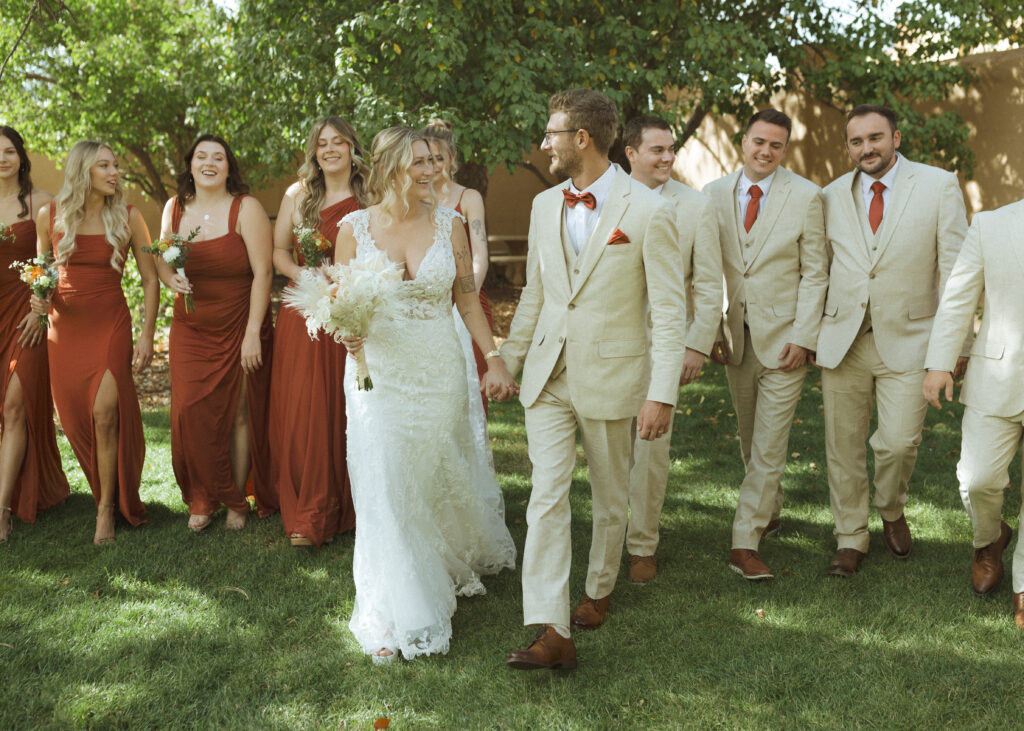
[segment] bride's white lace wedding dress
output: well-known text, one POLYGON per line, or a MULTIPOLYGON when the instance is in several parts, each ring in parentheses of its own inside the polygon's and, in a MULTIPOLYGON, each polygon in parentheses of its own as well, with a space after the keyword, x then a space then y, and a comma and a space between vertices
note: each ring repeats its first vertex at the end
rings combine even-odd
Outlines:
MULTIPOLYGON (((350 628, 366 654, 390 647, 407 657, 448 651, 456 597, 485 593, 480 575, 515 567, 516 549, 504 522, 504 505, 491 462, 489 444, 475 436, 471 424, 467 367, 452 315, 451 296, 456 267, 450 241, 453 210, 439 207, 434 217, 435 235, 414 279, 400 283, 393 297, 375 314, 363 347, 374 389, 360 392, 355 385, 355 368, 347 368, 345 382, 348 422, 348 463, 357 522, 353 569, 356 595, 350 628)), ((359 210, 342 219, 353 226, 359 260, 377 252, 369 231, 369 211, 359 210)))

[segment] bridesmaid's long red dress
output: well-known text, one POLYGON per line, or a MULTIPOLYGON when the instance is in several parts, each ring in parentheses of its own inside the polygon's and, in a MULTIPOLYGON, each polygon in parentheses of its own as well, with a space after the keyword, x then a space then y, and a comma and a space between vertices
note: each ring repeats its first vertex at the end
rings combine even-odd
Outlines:
MULTIPOLYGON (((116 502, 121 515, 133 525, 142 524, 146 510, 138 495, 145 452, 141 413, 131 367, 132 351, 132 330, 131 319, 122 288, 122 272, 111 265, 112 248, 104 234, 77 234, 75 249, 66 263, 59 266, 60 280, 52 301, 48 339, 48 353, 53 400, 64 431, 98 503, 101 496, 92 413, 95 399, 105 373, 110 372, 115 382, 118 404, 118 436, 116 502)), ((50 203, 50 237, 54 253, 60 238, 53 230, 55 207, 50 203)))
MULTIPOLYGON (((479 292, 479 300, 492 333, 493 333, 493 322, 492 311, 485 288, 481 286, 479 292)), ((487 370, 486 358, 474 340, 472 345, 479 378, 482 379, 487 370)), ((464 188, 454 210, 462 216, 462 222, 466 232, 470 252, 472 255, 472 239, 470 235, 470 225, 461 206, 465 190, 464 188)), ((481 393, 485 419, 488 413, 488 400, 486 395, 481 393)))
MULTIPOLYGON (((173 469, 184 500, 192 515, 212 515, 222 504, 237 512, 248 510, 248 503, 232 478, 230 448, 234 423, 243 382, 246 388, 252 470, 250 479, 260 515, 268 515, 277 508, 271 490, 267 424, 273 333, 269 306, 260 331, 263 366, 246 378, 241 366, 240 353, 248 319, 253 276, 245 243, 236 228, 242 196, 232 200, 227 235, 192 243, 184 271, 192 286, 196 312, 187 313, 183 297, 176 297, 169 340, 169 362, 171 381, 171 440, 173 469)), ((177 233, 183 212, 175 200, 171 229, 177 233)))
MULTIPOLYGON (((61 457, 56 444, 46 342, 25 349, 17 343, 22 331, 17 327, 30 310, 29 299, 32 291, 20 280, 18 271, 10 268, 12 262, 32 260, 36 255, 36 229, 32 219, 12 224, 12 238, 0 243, 0 366, 4 367, 0 379, 0 404, 6 403, 8 385, 16 373, 20 383, 24 408, 27 439, 25 455, 15 484, 10 506, 12 513, 25 523, 34 523, 37 513, 63 501, 69 495, 69 486, 61 465, 61 457)), ((3 410, 0 406, 0 431, 4 429, 3 410)))
MULTIPOLYGON (((301 534, 319 546, 337 534, 355 528, 355 518, 346 463, 346 418, 343 382, 347 350, 322 331, 315 342, 309 337, 303 317, 289 306, 282 306, 277 318, 271 393, 270 426, 272 465, 286 535, 301 534)), ((321 210, 319 230, 330 242, 337 238, 338 223, 346 214, 359 208, 358 200, 351 197, 321 210)), ((300 253, 299 265, 305 264, 300 253)))

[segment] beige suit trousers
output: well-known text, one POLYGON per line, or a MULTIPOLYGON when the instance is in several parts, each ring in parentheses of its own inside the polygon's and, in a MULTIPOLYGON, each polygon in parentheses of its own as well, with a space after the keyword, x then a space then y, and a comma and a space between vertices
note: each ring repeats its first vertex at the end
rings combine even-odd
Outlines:
POLYGON ((525 412, 529 456, 533 465, 531 494, 527 512, 528 529, 523 558, 522 578, 525 625, 548 624, 568 626, 570 618, 569 576, 571 561, 571 513, 569 494, 576 457, 576 429, 580 431, 588 466, 592 498, 592 538, 585 590, 591 598, 600 599, 612 593, 619 569, 627 519, 627 491, 634 419, 596 420, 580 416, 571 404, 567 370, 556 371, 534 403, 525 412))
POLYGON ((762 533, 769 522, 779 516, 783 499, 781 481, 787 458, 789 435, 794 414, 799 401, 807 366, 789 372, 764 367, 757 357, 751 344, 749 328, 744 327, 744 357, 738 366, 727 366, 727 378, 739 427, 740 445, 746 474, 740 488, 737 509, 733 525, 732 548, 757 550, 762 533))
POLYGON ((875 506, 883 520, 892 521, 903 515, 910 480, 915 463, 927 406, 922 393, 924 369, 898 372, 887 369, 877 351, 873 332, 869 331, 858 336, 839 365, 833 369, 822 369, 822 377, 829 489, 838 548, 852 548, 864 553, 868 552, 869 486, 866 462, 866 446, 872 413, 876 402, 878 411, 877 430, 870 437, 875 463, 875 506))
MULTIPOLYGON (((956 468, 962 501, 972 521, 975 548, 981 548, 994 542, 1000 536, 1004 490, 1009 483, 1008 467, 1018 448, 1024 428, 1024 413, 1008 418, 989 415, 967 405, 963 416, 961 457, 956 468)), ((1014 593, 1024 592, 1024 542, 1018 538, 1012 565, 1012 584, 1014 593)), ((1024 505, 1021 506, 1020 525, 1024 525, 1024 505)), ((1020 488, 1024 495, 1024 482, 1020 488)))
POLYGON ((660 516, 665 498, 669 468, 671 438, 675 413, 673 408, 665 436, 652 440, 645 440, 635 437, 633 448, 633 463, 629 476, 629 519, 625 541, 628 554, 639 556, 653 556, 658 546, 660 516))

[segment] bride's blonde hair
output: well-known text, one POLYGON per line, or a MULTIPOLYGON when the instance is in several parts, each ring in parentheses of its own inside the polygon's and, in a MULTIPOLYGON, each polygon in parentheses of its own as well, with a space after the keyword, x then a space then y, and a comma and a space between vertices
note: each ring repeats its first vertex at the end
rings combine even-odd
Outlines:
MULTIPOLYGON (((76 248, 76 237, 78 229, 85 217, 85 204, 91 189, 91 168, 95 163, 101 150, 106 149, 113 153, 112 148, 101 142, 85 140, 75 144, 68 154, 63 185, 54 199, 55 210, 54 233, 63 234, 56 247, 56 261, 65 265, 76 248)), ((107 240, 112 247, 111 266, 121 272, 124 262, 124 250, 130 239, 127 207, 122 183, 119 177, 114 193, 105 197, 101 215, 107 240)))
MULTIPOLYGON (((370 205, 380 205, 382 223, 386 226, 391 224, 393 217, 404 218, 409 212, 410 208, 407 198, 407 193, 414 183, 406 172, 414 160, 413 143, 422 140, 430 151, 429 143, 419 131, 409 127, 399 126, 380 131, 373 139, 371 150, 371 170, 367 186, 370 205)), ((436 208, 438 201, 432 185, 430 186, 431 208, 431 217, 436 208)))

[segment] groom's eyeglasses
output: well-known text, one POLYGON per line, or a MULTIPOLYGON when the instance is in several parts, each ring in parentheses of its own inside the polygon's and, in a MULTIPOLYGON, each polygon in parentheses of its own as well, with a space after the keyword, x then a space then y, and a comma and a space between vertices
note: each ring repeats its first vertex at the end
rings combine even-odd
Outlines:
POLYGON ((566 133, 574 133, 579 130, 573 129, 566 129, 564 130, 545 130, 543 137, 544 141, 550 143, 552 136, 557 134, 566 133))

